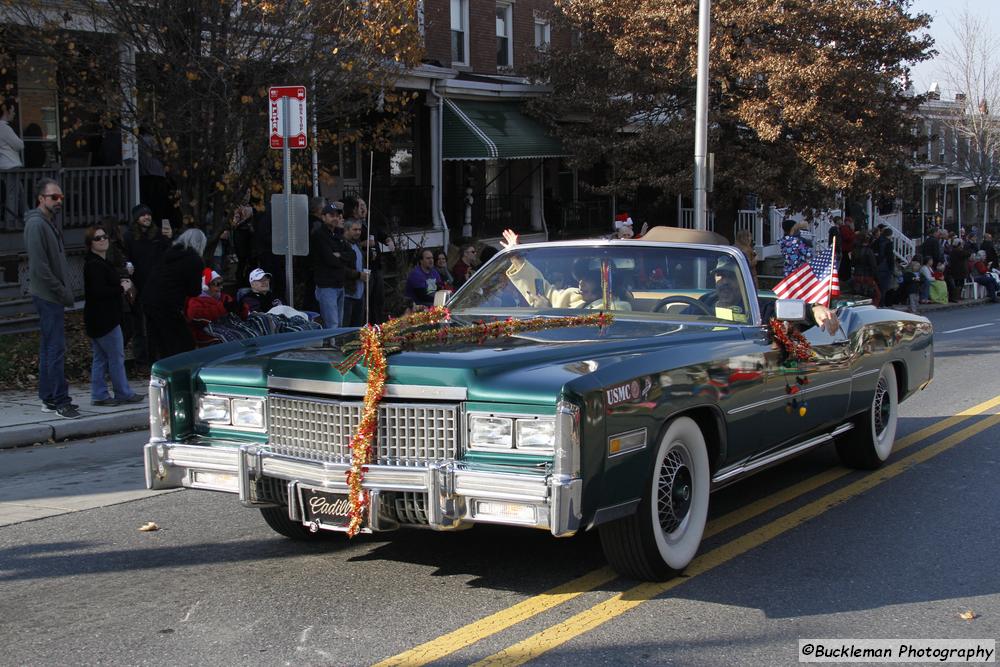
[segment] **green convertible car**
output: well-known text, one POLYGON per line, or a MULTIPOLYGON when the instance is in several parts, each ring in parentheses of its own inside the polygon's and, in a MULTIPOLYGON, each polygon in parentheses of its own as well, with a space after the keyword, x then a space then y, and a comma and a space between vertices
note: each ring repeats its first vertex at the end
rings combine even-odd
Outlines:
POLYGON ((755 292, 744 256, 713 233, 655 227, 641 240, 556 242, 516 246, 498 254, 446 301, 451 322, 424 325, 420 332, 438 331, 438 339, 386 348, 387 378, 360 493, 350 494, 351 442, 362 421, 371 369, 344 361, 359 348, 359 329, 341 329, 281 334, 208 347, 156 363, 151 381, 151 438, 144 450, 147 485, 154 490, 181 487, 236 493, 242 505, 258 508, 269 527, 290 538, 309 539, 348 528, 351 513, 363 499, 363 533, 410 527, 458 531, 482 522, 543 529, 558 537, 596 528, 608 560, 623 576, 660 581, 683 569, 695 556, 705 528, 710 492, 819 445, 834 443, 845 465, 873 469, 890 457, 900 402, 929 383, 933 373, 933 330, 927 318, 845 300, 837 301, 840 329, 811 326, 812 308, 755 292), (485 326, 498 320, 512 323, 503 337, 445 338, 447 328, 485 326), (581 315, 611 313, 599 326, 581 315), (540 317, 553 326, 528 327, 540 317))

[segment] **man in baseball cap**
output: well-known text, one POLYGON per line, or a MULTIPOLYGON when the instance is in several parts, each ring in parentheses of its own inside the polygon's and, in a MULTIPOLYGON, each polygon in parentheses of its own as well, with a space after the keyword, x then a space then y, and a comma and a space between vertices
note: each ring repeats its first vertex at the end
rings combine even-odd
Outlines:
POLYGON ((250 289, 240 290, 238 297, 239 311, 242 318, 246 319, 250 312, 266 312, 275 306, 282 305, 282 301, 271 292, 270 283, 271 275, 259 267, 252 270, 249 275, 250 289))

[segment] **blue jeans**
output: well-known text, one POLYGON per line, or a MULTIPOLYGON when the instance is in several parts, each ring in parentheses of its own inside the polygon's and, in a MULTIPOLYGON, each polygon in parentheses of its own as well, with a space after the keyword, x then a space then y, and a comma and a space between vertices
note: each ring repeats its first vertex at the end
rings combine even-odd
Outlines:
POLYGON ((345 297, 344 302, 344 313, 342 325, 348 327, 361 327, 364 323, 364 300, 357 298, 345 297))
POLYGON ((136 393, 129 387, 124 365, 124 343, 121 327, 117 325, 112 331, 99 338, 91 339, 92 344, 93 358, 91 374, 91 401, 104 400, 111 398, 104 375, 110 376, 115 398, 121 400, 131 398, 136 393))
POLYGON ((33 296, 32 298, 39 315, 41 332, 39 352, 39 385, 38 394, 40 399, 50 406, 59 407, 70 403, 69 390, 64 371, 65 349, 64 306, 33 296))
POLYGON ((344 288, 315 287, 315 296, 319 305, 325 328, 331 329, 340 328, 343 319, 344 301, 344 288))

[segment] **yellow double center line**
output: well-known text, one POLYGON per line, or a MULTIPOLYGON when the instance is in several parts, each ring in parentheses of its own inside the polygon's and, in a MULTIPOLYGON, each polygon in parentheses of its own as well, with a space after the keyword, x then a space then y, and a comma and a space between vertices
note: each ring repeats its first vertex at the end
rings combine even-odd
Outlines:
MULTIPOLYGON (((1000 422, 1000 415, 993 415, 880 470, 878 475, 870 475, 805 505, 785 516, 696 558, 685 570, 685 575, 666 582, 640 584, 485 659, 475 665, 521 665, 641 604, 768 541, 790 529, 952 447, 1000 422)), ((395 665, 415 666, 430 663, 573 599, 617 578, 617 574, 607 566, 599 569, 378 663, 376 667, 395 665)), ((810 478, 712 521, 706 527, 705 538, 715 535, 851 473, 847 468, 836 468, 810 478)), ((1000 405, 1000 395, 922 429, 896 442, 894 453, 899 451, 1000 405)))

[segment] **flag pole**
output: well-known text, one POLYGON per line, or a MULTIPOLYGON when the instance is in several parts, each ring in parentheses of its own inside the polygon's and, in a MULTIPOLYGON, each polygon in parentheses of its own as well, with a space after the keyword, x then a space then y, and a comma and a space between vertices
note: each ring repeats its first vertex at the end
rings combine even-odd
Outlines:
POLYGON ((829 279, 827 303, 828 308, 832 303, 833 277, 836 261, 836 246, 837 236, 834 236, 832 241, 831 252, 831 263, 829 279))

